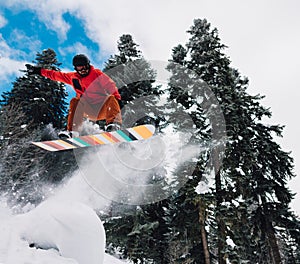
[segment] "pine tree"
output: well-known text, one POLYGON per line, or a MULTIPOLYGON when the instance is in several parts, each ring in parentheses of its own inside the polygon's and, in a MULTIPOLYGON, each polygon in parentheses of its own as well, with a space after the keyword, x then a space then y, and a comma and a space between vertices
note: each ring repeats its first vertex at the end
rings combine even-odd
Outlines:
POLYGON ((159 122, 159 117, 153 113, 153 108, 158 109, 154 106, 158 101, 158 95, 161 93, 159 85, 154 85, 156 75, 149 62, 144 59, 140 50, 138 50, 138 45, 133 40, 131 35, 127 34, 121 36, 118 42, 118 47, 119 53, 111 57, 105 65, 104 71, 115 81, 122 98, 121 103, 122 113, 125 127, 132 126, 138 124, 153 122, 159 122))
MULTIPOLYGON (((40 76, 28 76, 27 71, 23 71, 25 75, 17 78, 13 85, 12 91, 3 93, 3 98, 1 106, 1 124, 0 128, 1 144, 0 155, 1 153, 1 192, 6 193, 12 202, 17 201, 23 205, 29 202, 34 203, 38 203, 44 198, 43 187, 45 183, 49 185, 58 182, 76 168, 76 162, 71 153, 46 153, 39 149, 33 146, 30 142, 53 137, 53 133, 64 125, 65 119, 66 101, 66 93, 63 85, 46 79, 40 76)), ((55 51, 49 49, 37 54, 36 60, 38 66, 56 69, 61 64, 57 62, 55 51)))
POLYGON ((166 255, 167 241, 165 235, 167 231, 167 227, 163 218, 165 201, 161 201, 153 204, 138 206, 132 206, 116 204, 113 206, 110 217, 106 217, 105 224, 108 248, 110 253, 115 253, 116 248, 122 254, 121 258, 129 259, 135 263, 169 263, 167 253, 166 255))
POLYGON ((42 182, 39 175, 43 175, 43 167, 40 162, 45 158, 45 153, 40 152, 29 143, 39 136, 37 135, 42 131, 35 129, 36 130, 29 129, 30 124, 23 123, 26 118, 26 116, 19 105, 13 104, 2 107, 0 115, 1 126, 0 130, 1 140, 1 147, 0 151, 1 157, 0 192, 5 195, 12 204, 16 202, 23 204, 29 203, 37 203, 41 201, 43 195, 42 192, 42 182))
MULTIPOLYGON (((185 214, 186 207, 194 203, 199 217, 200 229, 198 235, 203 229, 203 219, 206 219, 205 224, 211 231, 207 234, 202 234, 202 239, 197 243, 202 243, 204 254, 206 242, 204 238, 208 238, 209 253, 212 260, 216 259, 220 263, 239 263, 245 261, 252 263, 281 263, 286 247, 281 247, 280 242, 282 233, 291 238, 295 251, 289 255, 295 256, 299 246, 296 234, 299 238, 299 222, 288 208, 292 198, 292 194, 285 184, 293 175, 293 159, 274 141, 274 136, 282 136, 282 127, 265 125, 261 120, 271 117, 271 112, 259 104, 262 96, 252 96, 247 93, 248 79, 241 77, 238 71, 230 67, 230 60, 223 52, 225 45, 221 44, 217 29, 210 30, 210 25, 206 20, 196 19, 188 32, 191 36, 185 47, 179 45, 173 49, 172 60, 169 68, 172 72, 173 78, 170 88, 170 100, 174 100, 184 106, 194 119, 195 124, 200 128, 199 137, 205 138, 210 136, 209 129, 213 129, 212 125, 206 127, 203 117, 209 118, 209 112, 203 109, 204 103, 198 104, 193 95, 176 83, 182 83, 180 72, 174 62, 183 66, 192 71, 190 80, 197 76, 208 84, 220 104, 226 123, 226 129, 228 142, 221 170, 215 170, 215 187, 211 193, 203 195, 196 195, 186 196, 182 194, 188 191, 193 192, 205 174, 199 165, 193 173, 193 182, 191 186, 186 185, 173 201, 175 207, 171 212, 177 211, 177 214, 185 214), (228 245, 228 239, 232 240, 235 246, 228 245), (290 219, 289 227, 285 219, 290 219), (176 201, 181 199, 180 204, 176 201)), ((217 155, 222 154, 223 149, 213 148, 210 154, 214 167, 219 168, 217 155)), ((189 252, 194 263, 203 263, 201 257, 193 255, 191 246, 189 252)), ((200 96, 203 90, 199 89, 200 96)), ((188 80, 185 80, 189 88, 188 80)), ((207 254, 205 259, 209 261, 207 254)))
MULTIPOLYGON (((121 104, 122 108, 123 124, 127 127, 138 124, 145 123, 152 123, 157 124, 160 120, 160 110, 157 105, 161 93, 160 86, 155 84, 156 75, 150 64, 143 57, 141 51, 138 50, 138 46, 133 40, 131 35, 122 35, 118 43, 118 47, 119 53, 111 57, 106 64, 105 71, 116 83, 122 98, 121 104)), ((107 231, 107 240, 112 246, 112 248, 119 248, 123 252, 123 256, 129 258, 136 263, 141 262, 168 263, 166 259, 165 252, 166 247, 165 228, 163 219, 164 211, 162 208, 162 203, 154 203, 149 205, 133 206, 129 209, 124 205, 120 211, 113 208, 114 213, 113 218, 109 218, 106 222, 105 226, 107 231), (116 233, 118 234, 118 239, 114 238, 116 233)), ((163 174, 159 176, 163 178, 163 174)))
MULTIPOLYGON (((26 119, 22 122, 27 123, 31 122, 32 128, 44 127, 48 124, 52 124, 54 128, 62 128, 65 122, 66 108, 66 98, 67 96, 64 84, 53 81, 40 76, 34 75, 30 76, 26 75, 16 79, 10 92, 3 93, 2 105, 7 105, 16 104, 22 106, 22 111, 25 113, 26 119)), ((57 70, 60 65, 57 60, 55 52, 52 49, 42 50, 42 53, 37 53, 36 61, 36 65, 40 67, 57 70)))

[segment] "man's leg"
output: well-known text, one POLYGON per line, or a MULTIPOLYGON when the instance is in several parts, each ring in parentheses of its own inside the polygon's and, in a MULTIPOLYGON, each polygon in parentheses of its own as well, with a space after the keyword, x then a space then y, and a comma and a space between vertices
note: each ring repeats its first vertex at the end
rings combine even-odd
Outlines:
POLYGON ((117 99, 112 95, 110 96, 108 96, 106 100, 100 110, 97 117, 98 120, 101 120, 105 119, 106 120, 106 124, 115 123, 122 124, 122 120, 120 107, 117 99))
POLYGON ((68 119, 68 130, 71 131, 73 130, 78 131, 78 128, 82 125, 84 117, 92 121, 105 120, 106 124, 115 123, 122 124, 122 120, 120 107, 118 102, 116 98, 112 95, 108 96, 104 103, 93 105, 89 104, 83 97, 79 98, 73 98, 70 103, 70 107, 68 119))
POLYGON ((76 98, 72 98, 70 102, 68 115, 67 126, 67 130, 70 131, 78 131, 78 129, 81 125, 83 121, 84 109, 81 101, 80 98, 74 97, 76 98))

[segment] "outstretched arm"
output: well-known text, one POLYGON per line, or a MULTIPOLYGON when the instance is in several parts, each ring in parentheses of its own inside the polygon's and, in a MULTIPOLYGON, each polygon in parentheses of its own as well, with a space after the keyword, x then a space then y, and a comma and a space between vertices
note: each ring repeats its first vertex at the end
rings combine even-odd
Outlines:
POLYGON ((41 76, 43 76, 52 80, 62 82, 67 84, 72 85, 72 77, 73 73, 72 72, 68 73, 61 72, 59 71, 44 69, 42 67, 41 72, 41 76))
POLYGON ((42 76, 43 76, 52 80, 62 82, 67 84, 72 85, 72 77, 73 73, 72 72, 68 73, 64 73, 59 71, 45 69, 40 67, 29 65, 31 64, 26 64, 28 74, 31 75, 36 74, 42 76))

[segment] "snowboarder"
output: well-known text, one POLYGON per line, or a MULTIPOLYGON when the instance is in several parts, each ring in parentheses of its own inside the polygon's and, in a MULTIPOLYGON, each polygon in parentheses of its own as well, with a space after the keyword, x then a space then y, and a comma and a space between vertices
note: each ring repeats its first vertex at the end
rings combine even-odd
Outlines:
POLYGON ((29 75, 36 74, 46 77, 52 80, 62 82, 71 85, 76 92, 76 97, 72 98, 70 102, 67 123, 67 131, 64 131, 59 134, 60 137, 70 137, 79 135, 79 129, 85 117, 92 121, 105 120, 106 122, 105 131, 111 131, 119 129, 122 123, 121 111, 118 100, 122 99, 115 84, 109 77, 100 70, 91 65, 88 57, 83 54, 78 54, 73 57, 73 65, 76 72, 66 72, 68 73, 53 70, 45 69, 41 67, 26 64, 29 75))

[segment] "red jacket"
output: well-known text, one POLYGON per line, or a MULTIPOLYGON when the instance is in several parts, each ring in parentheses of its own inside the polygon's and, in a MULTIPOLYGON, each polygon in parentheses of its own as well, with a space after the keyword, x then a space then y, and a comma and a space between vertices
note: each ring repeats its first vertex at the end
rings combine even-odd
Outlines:
POLYGON ((115 84, 109 77, 100 70, 95 68, 90 64, 90 71, 87 76, 83 77, 76 72, 70 72, 66 73, 58 71, 45 69, 41 69, 41 75, 55 81, 63 82, 72 86, 76 92, 76 96, 81 98, 82 94, 88 102, 92 104, 102 103, 108 95, 115 95, 116 99, 121 100, 121 97, 115 84))

